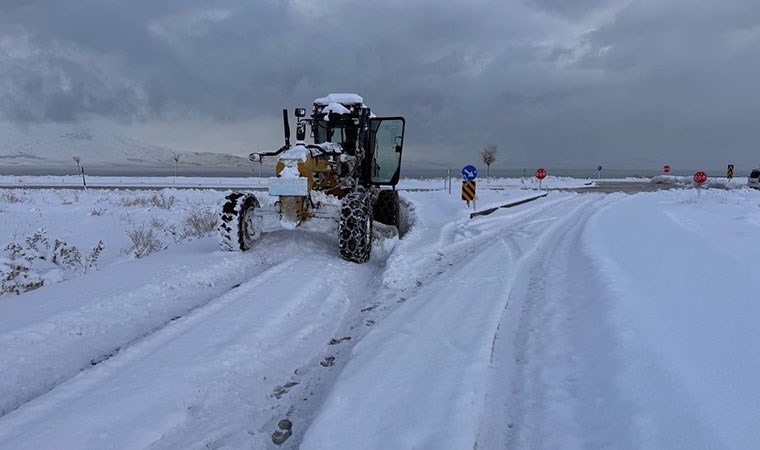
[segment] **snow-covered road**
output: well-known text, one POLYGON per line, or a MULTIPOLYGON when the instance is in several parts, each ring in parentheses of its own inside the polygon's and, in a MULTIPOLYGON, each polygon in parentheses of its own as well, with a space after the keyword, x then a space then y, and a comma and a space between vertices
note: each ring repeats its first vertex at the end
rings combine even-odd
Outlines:
MULTIPOLYGON (((282 232, 264 236, 249 254, 219 252, 210 237, 178 245, 143 259, 117 260, 97 271, 15 297, 0 297, 0 448, 26 449, 177 448, 439 449, 554 448, 745 448, 760 437, 751 425, 760 419, 758 333, 750 320, 760 311, 751 300, 760 272, 744 263, 760 258, 760 246, 753 239, 760 227, 757 191, 705 191, 698 202, 688 190, 635 195, 555 193, 534 202, 472 219, 459 200, 443 191, 405 192, 411 226, 403 239, 378 235, 370 262, 361 266, 338 259, 333 236, 308 232, 282 232), (278 447, 272 440, 284 431, 290 424, 292 435, 278 447), (706 298, 695 309, 689 301, 702 293, 706 298)), ((482 204, 498 204, 532 196, 533 192, 516 189, 483 193, 482 204)))
MULTIPOLYGON (((374 329, 355 349, 351 360, 336 384, 322 413, 309 430, 303 448, 472 448, 477 441, 480 448, 503 448, 503 443, 496 444, 497 438, 508 432, 509 418, 517 402, 502 402, 499 397, 511 391, 504 390, 504 383, 515 383, 515 389, 525 389, 509 375, 518 372, 498 360, 505 355, 502 342, 513 332, 503 321, 521 326, 541 316, 525 313, 524 323, 512 312, 515 307, 551 304, 552 309, 560 299, 553 299, 545 281, 573 267, 572 243, 578 239, 584 222, 606 199, 599 195, 566 195, 550 197, 530 208, 501 211, 480 219, 443 225, 439 230, 435 248, 437 273, 418 293, 374 329), (352 433, 333 433, 342 426, 352 433), (383 442, 377 446, 367 446, 367 442, 383 442)), ((436 204, 430 201, 423 206, 422 217, 440 216, 434 212, 423 210, 436 204)), ((551 287, 560 286, 563 279, 551 280, 551 287)), ((524 413, 542 413, 531 406, 524 413)), ((523 341, 520 353, 530 351, 523 341)))
MULTIPOLYGON (((267 236, 261 246, 279 249, 267 257, 217 253, 212 258, 222 260, 215 264, 175 257, 171 271, 183 273, 177 279, 163 278, 158 286, 191 299, 193 312, 140 308, 125 300, 139 298, 148 305, 173 299, 162 294, 150 299, 156 286, 151 284, 100 300, 76 311, 44 318, 32 326, 18 327, 4 338, 3 360, 17 377, 16 382, 3 384, 18 401, 32 400, 0 421, 0 437, 7 448, 45 448, 53 441, 62 448, 107 448, 115 443, 117 448, 186 448, 191 443, 222 440, 235 447, 254 442, 273 412, 288 383, 300 381, 302 374, 316 368, 330 355, 330 340, 335 338, 351 309, 360 306, 359 299, 371 295, 376 264, 356 265, 335 258, 324 238, 299 236, 293 232, 293 236, 267 236), (86 362, 117 344, 118 354, 92 367, 86 362), (34 398, 42 390, 66 377, 71 378, 44 395, 34 398), (131 322, 152 330, 143 338, 131 322), (235 285, 236 275, 247 271, 246 281, 235 285), (195 276, 204 281, 184 284, 177 282, 195 276), (57 378, 50 381, 36 370, 57 378), (306 251, 312 256, 304 259, 300 252, 306 251), (157 328, 145 322, 160 322, 157 328)), ((98 275, 110 276, 105 270, 98 275)))

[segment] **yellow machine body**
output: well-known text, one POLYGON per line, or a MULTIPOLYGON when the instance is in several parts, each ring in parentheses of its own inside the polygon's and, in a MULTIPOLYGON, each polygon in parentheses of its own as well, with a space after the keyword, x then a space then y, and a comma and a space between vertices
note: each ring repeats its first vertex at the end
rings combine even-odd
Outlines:
MULTIPOLYGON (((291 177, 295 169, 300 177, 307 179, 307 185, 309 193, 313 190, 325 191, 340 198, 345 194, 341 189, 337 189, 338 181, 334 168, 334 161, 326 158, 315 158, 307 151, 304 159, 299 157, 281 157, 276 164, 275 171, 277 178, 286 174, 291 177)), ((297 224, 312 217, 314 212, 311 210, 315 207, 308 196, 280 196, 278 201, 280 218, 286 222, 297 224)))

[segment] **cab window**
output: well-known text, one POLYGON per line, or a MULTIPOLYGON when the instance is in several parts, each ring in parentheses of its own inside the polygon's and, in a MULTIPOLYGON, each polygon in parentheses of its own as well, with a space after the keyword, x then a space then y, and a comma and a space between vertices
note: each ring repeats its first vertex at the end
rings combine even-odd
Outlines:
POLYGON ((344 144, 344 135, 343 128, 334 126, 328 122, 323 120, 316 121, 315 143, 320 144, 326 142, 331 142, 340 144, 344 144))
POLYGON ((404 118, 379 118, 372 121, 372 125, 374 141, 373 142, 374 146, 372 156, 372 171, 371 176, 373 184, 386 184, 395 183, 395 180, 398 176, 401 154, 403 144, 404 124, 404 118))

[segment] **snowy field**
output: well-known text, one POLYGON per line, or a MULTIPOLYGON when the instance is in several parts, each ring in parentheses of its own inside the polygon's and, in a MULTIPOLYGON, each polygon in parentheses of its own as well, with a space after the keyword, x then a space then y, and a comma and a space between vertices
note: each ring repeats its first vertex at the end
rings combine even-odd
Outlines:
MULTIPOLYGON (((266 177, 161 177, 85 176, 86 186, 95 187, 115 187, 120 189, 133 187, 138 188, 150 187, 181 188, 207 187, 216 188, 224 187, 247 188, 267 188, 269 177, 266 177)), ((23 188, 27 186, 33 186, 81 188, 83 184, 82 176, 22 176, 0 175, 0 188, 23 188)), ((476 181, 480 187, 493 188, 497 189, 506 187, 521 188, 539 188, 536 178, 490 178, 476 181)), ((418 179, 402 178, 397 187, 401 189, 442 189, 447 186, 448 180, 444 178, 432 179, 418 179)), ((589 184, 594 181, 565 177, 548 176, 542 183, 542 188, 554 189, 561 188, 579 188, 589 184)), ((461 180, 457 176, 452 178, 452 187, 456 189, 461 180)), ((618 181, 650 181, 649 179, 627 178, 618 181)))
MULTIPOLYGON (((748 449, 760 443, 760 304, 755 295, 760 282, 760 191, 743 188, 740 180, 697 191, 688 187, 636 195, 558 192, 526 204, 471 219, 455 185, 451 195, 442 180, 402 180, 407 231, 402 237, 377 231, 371 260, 362 266, 339 259, 335 234, 288 230, 263 236, 251 253, 220 252, 212 229, 225 192, 201 187, 218 187, 217 179, 163 179, 162 183, 197 189, 88 190, 60 189, 60 185, 77 184, 77 178, 0 177, 0 207, 0 268, 5 292, 0 297, 0 449, 254 449, 277 448, 332 449, 696 449, 748 449), (27 189, 20 186, 61 182, 55 189, 27 189)), ((518 178, 480 181, 478 209, 536 196, 535 185, 518 178)), ((587 180, 548 178, 544 187, 585 187, 587 180)), ((156 180, 118 179, 125 186, 156 184, 156 180)), ((241 186, 265 186, 265 180, 240 179, 241 186)), ((91 179, 93 184, 114 185, 117 179, 91 179)))

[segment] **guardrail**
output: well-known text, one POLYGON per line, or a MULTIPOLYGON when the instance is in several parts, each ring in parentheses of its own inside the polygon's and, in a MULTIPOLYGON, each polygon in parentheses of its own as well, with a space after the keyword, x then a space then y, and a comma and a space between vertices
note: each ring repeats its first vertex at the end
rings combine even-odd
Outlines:
POLYGON ((481 211, 477 211, 470 214, 470 219, 475 217, 484 215, 488 215, 501 208, 509 208, 527 203, 538 199, 547 196, 548 192, 534 197, 533 197, 510 203, 487 209, 481 211))

